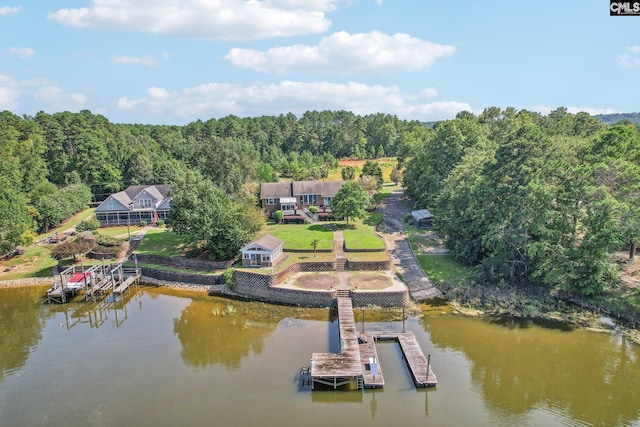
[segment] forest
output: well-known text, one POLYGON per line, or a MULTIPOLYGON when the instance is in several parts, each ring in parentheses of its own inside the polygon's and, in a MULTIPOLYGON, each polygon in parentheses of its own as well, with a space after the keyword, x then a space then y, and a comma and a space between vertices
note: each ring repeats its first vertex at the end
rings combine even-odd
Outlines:
POLYGON ((435 228, 444 237, 447 246, 456 258, 476 268, 486 282, 547 286, 551 292, 565 292, 590 297, 607 292, 618 283, 619 269, 615 254, 623 249, 633 259, 640 236, 640 134, 636 125, 624 120, 608 126, 585 113, 571 115, 562 107, 545 116, 523 110, 487 108, 479 116, 463 112, 454 120, 442 122, 408 162, 404 175, 406 191, 418 207, 428 207, 435 216, 435 228))
POLYGON ((289 179, 325 178, 340 159, 395 157, 404 169, 404 185, 416 208, 429 208, 436 216, 435 227, 457 259, 477 267, 487 282, 533 283, 593 296, 617 284, 617 269, 614 254, 623 249, 632 257, 640 234, 640 134, 636 124, 626 120, 608 125, 585 113, 571 114, 561 107, 546 116, 525 110, 490 108, 479 114, 460 112, 455 119, 433 124, 402 120, 388 113, 361 116, 345 111, 309 111, 300 117, 290 114, 249 118, 230 116, 178 126, 111 123, 107 118, 87 111, 18 116, 8 111, 0 112, 0 253, 5 254, 17 246, 30 244, 38 233, 61 222, 88 203, 102 200, 109 194, 135 184, 186 184, 191 176, 202 176, 214 183, 216 190, 239 200, 255 196, 258 183, 289 179))

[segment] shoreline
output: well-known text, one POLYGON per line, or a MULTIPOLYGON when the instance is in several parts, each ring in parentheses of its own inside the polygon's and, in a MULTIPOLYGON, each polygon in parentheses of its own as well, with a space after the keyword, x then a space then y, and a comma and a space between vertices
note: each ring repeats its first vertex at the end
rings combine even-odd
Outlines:
MULTIPOLYGON (((568 311, 538 312, 534 315, 526 316, 511 312, 502 312, 494 310, 490 311, 477 307, 472 304, 463 304, 456 297, 446 301, 450 308, 452 314, 473 317, 510 317, 514 319, 527 319, 558 322, 573 326, 587 329, 595 332, 611 334, 620 334, 636 344, 640 345, 640 330, 631 328, 621 325, 609 323, 610 318, 577 307, 568 311)), ((151 286, 168 288, 196 292, 218 297, 235 299, 239 297, 225 285, 200 285, 159 280, 141 275, 141 284, 151 286)), ((0 289, 30 287, 44 287, 49 286, 55 282, 55 277, 46 277, 44 278, 26 278, 0 281, 0 289)), ((412 301, 413 305, 428 301, 412 301)), ((277 301, 272 303, 278 305, 277 301)))

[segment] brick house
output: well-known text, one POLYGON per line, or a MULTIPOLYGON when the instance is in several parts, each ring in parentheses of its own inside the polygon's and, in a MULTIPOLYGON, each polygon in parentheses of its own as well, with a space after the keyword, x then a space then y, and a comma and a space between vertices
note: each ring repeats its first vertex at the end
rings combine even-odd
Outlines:
POLYGON ((322 211, 329 212, 332 199, 343 185, 345 181, 328 181, 308 180, 306 181, 281 182, 273 183, 265 183, 261 184, 260 198, 263 208, 270 214, 278 210, 282 210, 287 215, 297 215, 299 210, 304 210, 311 206, 316 206, 322 211))

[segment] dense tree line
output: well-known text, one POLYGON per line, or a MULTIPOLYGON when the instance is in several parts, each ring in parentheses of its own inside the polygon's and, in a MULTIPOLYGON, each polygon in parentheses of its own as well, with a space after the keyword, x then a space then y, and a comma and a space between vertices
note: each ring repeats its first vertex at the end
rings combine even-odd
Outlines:
POLYGON ((566 291, 588 296, 601 294, 616 284, 618 275, 614 252, 626 248, 633 257, 640 234, 640 133, 632 123, 621 122, 608 126, 585 113, 571 115, 562 107, 545 116, 523 110, 503 110, 493 107, 476 116, 467 112, 459 113, 456 119, 439 123, 424 145, 408 163, 404 175, 405 188, 418 207, 428 207, 435 215, 435 225, 456 258, 478 267, 487 281, 547 285, 551 290, 566 291))
POLYGON ((7 111, 0 113, 0 254, 20 244, 31 242, 36 231, 44 231, 66 219, 79 204, 76 196, 85 198, 80 202, 101 201, 109 194, 137 184, 174 184, 185 178, 189 172, 197 172, 228 194, 234 196, 246 193, 246 184, 290 179, 325 178, 340 157, 371 158, 386 156, 408 157, 414 149, 422 143, 429 130, 420 122, 400 120, 393 115, 381 114, 361 116, 345 111, 309 111, 299 118, 292 114, 248 118, 228 117, 193 122, 183 126, 124 124, 111 123, 104 117, 85 110, 78 113, 67 112, 20 117, 7 111))

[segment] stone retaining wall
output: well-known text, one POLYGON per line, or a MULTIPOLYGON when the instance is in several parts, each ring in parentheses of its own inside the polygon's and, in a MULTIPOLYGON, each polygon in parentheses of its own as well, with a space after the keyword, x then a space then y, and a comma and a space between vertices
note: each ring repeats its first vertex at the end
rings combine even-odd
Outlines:
POLYGON ((191 268, 203 270, 220 270, 229 268, 233 264, 234 260, 222 261, 211 261, 194 258, 178 257, 168 257, 157 255, 136 254, 138 262, 145 263, 170 266, 180 268, 191 268))
POLYGON ((205 285, 209 286, 223 284, 223 279, 221 275, 207 275, 191 273, 177 272, 155 269, 151 267, 141 266, 141 270, 142 276, 151 278, 167 282, 173 282, 200 285, 205 285))
POLYGON ((344 242, 343 247, 343 251, 348 253, 351 252, 383 252, 387 249, 383 248, 362 248, 358 249, 352 248, 348 248, 344 242))
POLYGON ((45 285, 54 284, 55 279, 52 275, 51 277, 31 278, 26 278, 10 280, 6 280, 0 281, 0 288, 9 287, 33 286, 38 285, 45 285))
POLYGON ((365 307, 371 305, 382 307, 402 307, 410 305, 411 300, 407 289, 400 291, 389 292, 379 291, 373 291, 357 290, 351 292, 352 302, 354 307, 365 307))
POLYGON ((346 266, 347 269, 353 271, 369 271, 388 270, 392 270, 392 261, 390 259, 382 261, 354 261, 348 260, 346 266))

